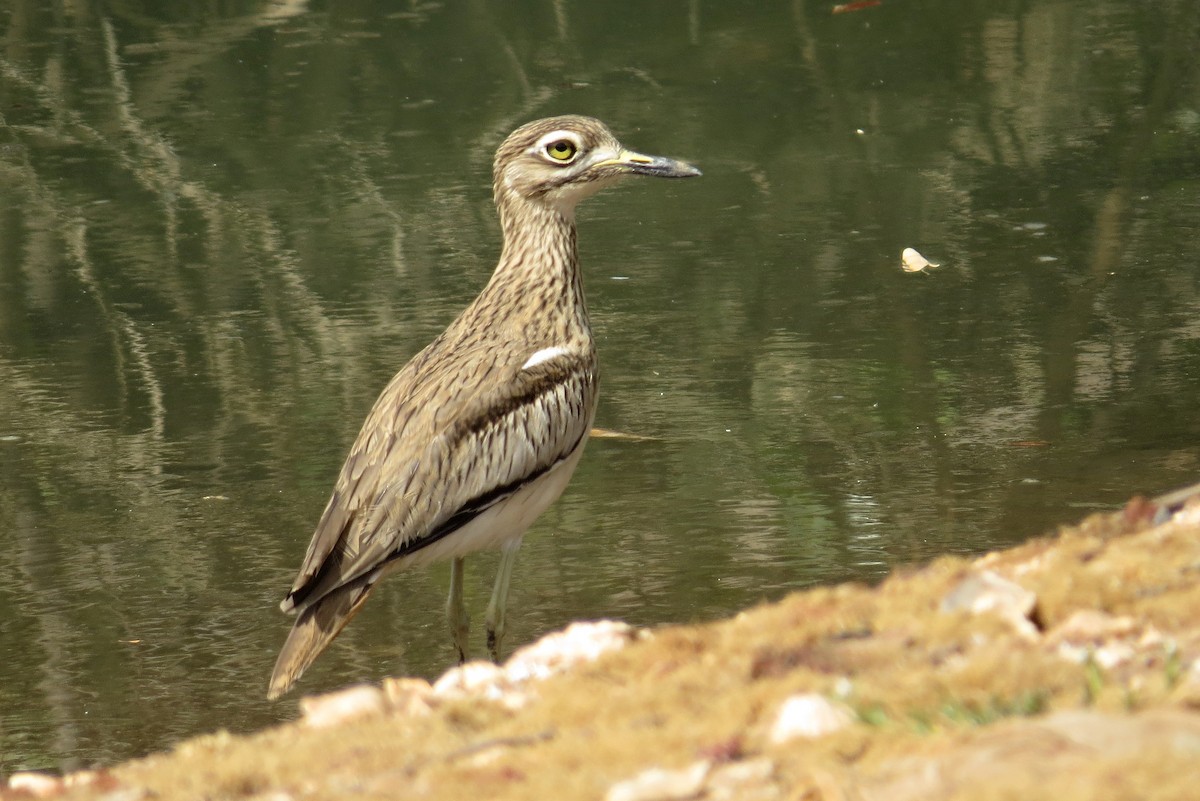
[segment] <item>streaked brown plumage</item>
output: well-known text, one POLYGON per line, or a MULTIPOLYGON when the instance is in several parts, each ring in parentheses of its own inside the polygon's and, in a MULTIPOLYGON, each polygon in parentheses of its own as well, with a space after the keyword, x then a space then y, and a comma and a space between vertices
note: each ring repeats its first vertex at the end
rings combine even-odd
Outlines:
POLYGON ((595 352, 577 258, 574 205, 627 173, 683 178, 701 174, 689 164, 625 151, 603 124, 588 117, 564 116, 531 122, 512 133, 498 149, 494 164, 494 194, 505 242, 499 262, 488 284, 456 320, 393 378, 374 405, 350 451, 294 584, 280 607, 299 614, 275 665, 267 696, 274 698, 287 691, 363 605, 373 585, 387 573, 443 558, 453 558, 447 615, 460 658, 466 659, 467 618, 462 603, 462 559, 468 552, 491 547, 503 548, 502 562, 487 616, 489 648, 496 659, 502 638, 508 580, 521 536, 537 516, 562 493, 581 454, 595 413, 598 381, 595 352))

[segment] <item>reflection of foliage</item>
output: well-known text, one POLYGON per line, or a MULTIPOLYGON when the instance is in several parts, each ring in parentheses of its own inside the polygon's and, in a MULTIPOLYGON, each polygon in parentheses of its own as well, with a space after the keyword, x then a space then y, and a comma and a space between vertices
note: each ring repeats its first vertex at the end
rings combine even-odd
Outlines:
MULTIPOLYGON (((876 576, 896 562, 991 545, 1062 518, 1064 497, 1104 503, 1197 469, 1194 400, 1200 392, 1200 279, 1195 194, 1194 26, 1169 9, 1131 19, 1125 5, 1036 2, 1015 13, 963 4, 928 12, 904 5, 836 18, 755 4, 647 4, 633 22, 591 3, 336 3, 246 3, 163 5, 157 13, 117 2, 103 18, 88 6, 16 3, 0 26, 0 437, 0 552, 14 588, 0 591, 6 635, 37 644, 41 671, 3 681, 5 709, 43 697, 58 739, 22 751, 103 756, 141 750, 187 728, 246 724, 277 713, 245 703, 258 695, 284 623, 272 612, 346 444, 387 375, 443 326, 486 277, 496 248, 486 185, 491 148, 513 125, 544 112, 585 111, 607 118, 634 144, 701 161, 705 182, 663 198, 634 190, 586 208, 581 238, 606 378, 600 425, 656 436, 650 443, 594 443, 574 487, 522 560, 521 592, 557 605, 516 621, 518 638, 576 615, 617 614, 642 622, 720 612, 807 581, 876 576), (110 737, 78 711, 92 697, 129 705, 137 740, 96 751, 110 737), (945 265, 933 276, 904 276, 896 259, 911 244, 945 265), (1145 464, 1098 490, 1096 477, 1128 468, 1122 441, 1143 444, 1145 464)), ((438 609, 436 581, 414 579, 380 603, 392 617, 366 619, 328 669, 373 676, 389 642, 439 640, 409 608, 438 609)), ((413 650, 415 670, 435 670, 442 655, 413 650)))

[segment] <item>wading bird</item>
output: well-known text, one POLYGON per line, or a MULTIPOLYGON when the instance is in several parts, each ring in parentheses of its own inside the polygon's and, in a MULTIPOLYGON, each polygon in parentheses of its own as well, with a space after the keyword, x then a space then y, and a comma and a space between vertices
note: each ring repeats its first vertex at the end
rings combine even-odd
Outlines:
POLYGON ((518 127, 500 146, 494 160, 494 196, 504 238, 499 263, 484 289, 449 327, 402 368, 381 393, 351 448, 294 583, 280 607, 298 616, 277 659, 267 694, 272 699, 287 691, 363 605, 376 582, 392 572, 447 558, 452 559, 447 618, 459 659, 467 659, 468 620, 462 593, 464 556, 480 549, 500 548, 502 557, 486 616, 488 649, 497 660, 505 627, 506 598, 516 554, 525 530, 564 490, 581 456, 597 408, 598 366, 578 261, 574 215, 576 203, 628 175, 680 178, 700 175, 699 169, 680 161, 628 151, 597 119, 561 115, 518 127))

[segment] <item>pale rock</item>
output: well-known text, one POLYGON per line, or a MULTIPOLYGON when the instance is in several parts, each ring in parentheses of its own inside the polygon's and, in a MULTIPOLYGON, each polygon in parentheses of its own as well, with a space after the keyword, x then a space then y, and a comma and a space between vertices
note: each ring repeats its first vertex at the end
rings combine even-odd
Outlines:
POLYGON ((1090 660, 1101 668, 1110 669, 1130 660, 1135 656, 1139 647, 1153 647, 1161 642, 1161 635, 1151 628, 1139 634, 1139 624, 1134 618, 1127 616, 1115 616, 1096 610, 1086 609, 1077 611, 1047 634, 1047 640, 1056 645, 1057 653, 1066 660, 1081 664, 1090 660), (1132 642, 1136 636, 1138 642, 1132 642))
POLYGON ((547 635, 536 642, 517 650, 505 665, 504 672, 509 681, 518 684, 532 680, 542 680, 580 663, 593 661, 603 654, 620 649, 630 642, 635 635, 635 629, 624 622, 608 620, 575 622, 563 630, 547 635))
POLYGON ((8 789, 21 792, 37 798, 50 798, 61 794, 64 790, 63 781, 59 778, 49 774, 37 772, 19 772, 11 775, 8 780, 7 785, 8 789))
POLYGON ((1014 565, 1010 567, 1010 572, 1015 576, 1022 576, 1042 569, 1046 560, 1044 554, 1038 554, 1023 562, 1014 565))
POLYGON ((1166 647, 1171 648, 1175 647, 1156 629, 1150 626, 1142 634, 1137 643, 1138 648, 1166 647))
POLYGON ((433 706, 433 687, 427 680, 416 678, 385 678, 382 683, 382 690, 392 712, 402 716, 423 716, 429 714, 433 706))
POLYGON ((1078 645, 1068 642, 1061 642, 1057 645, 1056 652, 1061 659, 1078 664, 1084 664, 1090 662, 1103 669, 1108 670, 1118 666, 1134 657, 1136 653, 1133 647, 1123 643, 1111 643, 1095 647, 1088 645, 1078 645))
POLYGON ((528 700, 526 695, 516 689, 506 676, 503 669, 493 663, 478 660, 465 663, 444 673, 432 686, 432 696, 439 699, 449 699, 480 698, 500 703, 510 709, 517 709, 524 705, 528 700))
POLYGON ((1122 643, 1112 643, 1096 647, 1091 655, 1096 664, 1107 671, 1135 657, 1135 651, 1132 646, 1122 643))
POLYGON ((491 662, 474 660, 462 664, 448 670, 432 685, 432 694, 437 697, 458 698, 485 693, 497 687, 505 678, 503 669, 491 662))
POLYGON ((1028 639, 1037 639, 1038 631, 1029 618, 1036 604, 1036 594, 990 570, 983 570, 969 574, 941 601, 940 608, 943 613, 966 611, 976 615, 988 613, 996 614, 1012 625, 1018 634, 1028 639))
POLYGON ((104 769, 96 769, 92 770, 82 770, 63 776, 63 785, 68 789, 89 788, 95 791, 115 788, 119 786, 118 780, 108 771, 104 769))
POLYGON ((1079 646, 1065 641, 1057 644, 1056 648, 1056 652, 1059 657, 1069 662, 1080 664, 1085 663, 1088 659, 1092 650, 1085 646, 1079 646))
POLYGON ((300 704, 304 725, 313 728, 322 728, 340 725, 352 720, 381 715, 387 710, 387 701, 383 692, 377 687, 366 685, 358 685, 347 689, 327 694, 302 698, 300 704))
POLYGON ((1200 523, 1200 503, 1192 502, 1187 504, 1173 515, 1170 519, 1171 522, 1182 526, 1192 526, 1200 523))
POLYGON ((1135 620, 1128 616, 1114 616, 1094 609, 1085 609, 1074 612, 1064 621, 1049 632, 1047 638, 1055 640, 1068 641, 1074 643, 1098 641, 1110 637, 1126 636, 1134 632, 1137 625, 1135 620))
POLYGON ((775 770, 774 764, 769 758, 761 757, 756 759, 721 764, 713 768, 707 780, 704 797, 706 801, 751 801, 776 797, 779 791, 772 782, 775 770))
POLYGON ((518 709, 527 704, 530 696, 521 687, 562 672, 578 664, 592 661, 603 654, 623 647, 637 636, 637 630, 623 622, 603 620, 575 623, 516 651, 503 667, 481 660, 471 661, 448 670, 431 686, 422 681, 413 679, 390 679, 384 682, 384 692, 393 710, 399 714, 426 715, 439 701, 457 699, 482 699, 497 702, 510 709, 518 709))
POLYGON ((605 801, 686 801, 700 796, 710 769, 710 764, 706 761, 699 761, 685 768, 673 770, 658 768, 650 768, 629 779, 624 780, 611 786, 605 797, 605 801))
POLYGON ((816 738, 835 732, 848 726, 853 722, 854 716, 846 707, 835 703, 816 693, 807 693, 792 696, 786 699, 781 706, 769 735, 771 742, 778 745, 799 737, 816 738))

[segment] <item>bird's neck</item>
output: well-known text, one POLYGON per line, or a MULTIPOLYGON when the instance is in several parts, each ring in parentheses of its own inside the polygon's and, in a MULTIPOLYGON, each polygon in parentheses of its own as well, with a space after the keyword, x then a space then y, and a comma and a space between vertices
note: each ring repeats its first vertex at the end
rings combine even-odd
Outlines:
POLYGON ((505 296, 506 303, 514 312, 514 318, 523 318, 538 326, 547 325, 553 330, 551 336, 591 335, 578 258, 575 218, 545 204, 507 198, 498 204, 503 237, 503 247, 499 263, 484 293, 498 292, 505 296))

